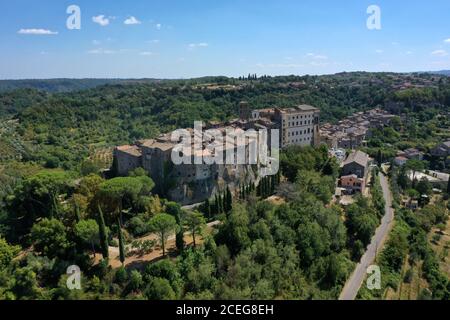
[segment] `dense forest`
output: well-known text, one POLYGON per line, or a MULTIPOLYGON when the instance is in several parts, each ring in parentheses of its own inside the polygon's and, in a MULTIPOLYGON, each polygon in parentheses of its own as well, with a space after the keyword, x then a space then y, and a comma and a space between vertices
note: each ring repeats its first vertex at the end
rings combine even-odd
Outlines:
MULTIPOLYGON (((331 203, 339 170, 337 162, 329 158, 327 147, 288 148, 281 153, 281 173, 276 177, 267 177, 258 185, 243 186, 237 195, 226 189, 207 201, 197 211, 187 210, 153 193, 154 183, 143 170, 135 170, 127 177, 105 179, 98 172, 110 166, 111 147, 144 138, 151 138, 175 128, 193 126, 194 120, 223 121, 237 117, 239 102, 245 100, 255 109, 274 106, 287 107, 305 103, 321 108, 321 121, 334 122, 355 112, 381 107, 408 120, 375 132, 365 148, 379 163, 392 160, 397 149, 416 147, 425 151, 449 137, 450 79, 444 76, 427 74, 360 73, 320 76, 258 77, 251 75, 237 79, 218 77, 184 80, 109 82, 44 82, 37 88, 20 87, 0 93, 0 299, 335 299, 374 233, 383 213, 384 204, 376 170, 372 176, 370 197, 356 197, 354 204, 345 207, 331 203), (82 270, 82 290, 68 290, 66 268, 75 264, 82 270), (147 256, 160 251, 163 257, 145 263, 126 265, 127 258, 147 256), (284 200, 274 201, 274 194, 284 200)), ((423 293, 430 298, 449 299, 449 280, 436 269, 436 259, 424 242, 424 237, 434 226, 443 224, 448 216, 447 204, 443 202, 436 205, 422 208, 417 218, 402 210, 394 235, 381 264, 392 274, 385 286, 396 286, 399 267, 408 251, 416 261, 426 261, 425 271, 433 291, 423 293)), ((431 193, 430 186, 425 183, 410 185, 404 182, 404 172, 391 171, 391 182, 399 193, 431 193)), ((443 160, 430 158, 422 165, 442 169, 443 160)), ((361 292, 364 298, 380 298, 379 294, 361 292)))
POLYGON ((0 158, 21 158, 36 162, 50 168, 58 167, 79 171, 82 162, 99 150, 120 144, 131 143, 138 139, 151 138, 175 128, 192 127, 194 120, 226 120, 237 116, 239 101, 246 100, 254 109, 275 106, 288 107, 304 103, 313 105, 321 109, 321 121, 335 121, 354 112, 381 106, 395 113, 414 112, 424 119, 429 119, 442 112, 447 112, 450 101, 450 78, 424 74, 420 75, 345 73, 332 76, 278 77, 263 77, 255 79, 206 78, 181 81, 176 80, 154 83, 121 84, 101 86, 91 89, 66 93, 50 93, 33 89, 19 89, 0 94, 0 116, 12 121, 2 123, 0 143, 4 150, 0 158), (407 89, 398 89, 407 84, 407 89))

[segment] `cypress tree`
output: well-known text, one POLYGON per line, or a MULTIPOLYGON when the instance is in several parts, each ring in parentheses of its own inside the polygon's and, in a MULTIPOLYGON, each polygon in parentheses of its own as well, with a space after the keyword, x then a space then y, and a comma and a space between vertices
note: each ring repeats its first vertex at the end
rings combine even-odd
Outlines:
POLYGON ((102 255, 104 259, 108 259, 109 257, 109 250, 108 237, 106 233, 106 228, 103 213, 100 206, 98 206, 99 214, 98 220, 99 228, 99 232, 100 244, 102 252, 102 255))
POLYGON ((226 212, 228 212, 232 210, 232 195, 230 190, 228 186, 227 185, 226 193, 225 198, 226 196, 225 203, 225 208, 226 212))
POLYGON ((378 164, 379 164, 381 165, 383 158, 381 149, 379 149, 377 153, 377 156, 376 156, 378 164))
POLYGON ((266 178, 264 177, 261 182, 261 197, 264 198, 266 197, 266 178))
POLYGON ((75 204, 76 208, 75 206, 76 220, 78 222, 82 221, 81 220, 81 216, 80 211, 78 204, 75 204))
POLYGON ((118 230, 119 248, 119 257, 123 267, 125 260, 125 247, 124 242, 121 225, 120 223, 120 219, 118 219, 118 230))
MULTIPOLYGON (((182 217, 182 211, 178 210, 172 214, 174 215, 177 224, 176 235, 176 241, 175 243, 177 248, 179 252, 183 252, 185 247, 184 236, 184 229, 182 217)), ((208 202, 209 204, 209 198, 208 200, 207 198, 208 202)))
POLYGON ((211 218, 211 207, 210 203, 209 198, 205 200, 205 212, 208 218, 211 218))
POLYGON ((264 184, 264 198, 267 198, 270 192, 270 185, 269 178, 267 177, 265 177, 264 184))
POLYGON ((449 178, 447 188, 447 192, 450 196, 450 176, 449 178))
POLYGON ((224 213, 224 198, 220 192, 219 195, 219 213, 224 213))
POLYGON ((214 214, 216 215, 220 213, 219 210, 220 212, 219 199, 217 194, 215 195, 214 210, 214 214))
POLYGON ((178 226, 178 230, 176 234, 176 246, 179 252, 183 252, 185 247, 184 236, 184 229, 181 223, 179 223, 178 226))

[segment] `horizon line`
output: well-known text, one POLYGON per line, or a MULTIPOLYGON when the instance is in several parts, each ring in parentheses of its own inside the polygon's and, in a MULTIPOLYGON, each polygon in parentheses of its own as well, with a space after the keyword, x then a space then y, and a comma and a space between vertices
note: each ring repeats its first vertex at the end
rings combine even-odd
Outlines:
MULTIPOLYGON (((146 80, 161 81, 171 80, 169 81, 184 80, 193 80, 205 78, 220 78, 235 79, 239 80, 242 75, 237 77, 236 76, 214 75, 204 75, 206 76, 192 77, 185 77, 187 78, 179 77, 157 78, 147 77, 137 78, 129 77, 64 77, 36 78, 31 77, 27 78, 0 78, 0 81, 32 81, 55 80, 125 80, 142 81, 146 80)), ((315 74, 295 74, 275 75, 271 75, 263 74, 259 75, 256 73, 248 73, 255 76, 255 74, 259 77, 265 76, 273 78, 295 76, 295 77, 316 76, 325 76, 336 75, 346 73, 371 73, 380 74, 384 73, 401 74, 411 74, 420 73, 424 74, 428 73, 429 74, 446 72, 450 73, 450 69, 439 69, 441 70, 418 71, 367 71, 362 70, 356 71, 342 71, 333 73, 315 74)))

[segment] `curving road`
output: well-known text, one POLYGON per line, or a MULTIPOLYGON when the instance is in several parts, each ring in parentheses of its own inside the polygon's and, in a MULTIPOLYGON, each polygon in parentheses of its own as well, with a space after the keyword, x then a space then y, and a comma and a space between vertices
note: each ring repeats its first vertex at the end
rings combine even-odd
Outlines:
POLYGON ((377 254, 383 246, 384 243, 394 223, 394 211, 392 208, 392 195, 387 178, 381 173, 379 175, 384 197, 386 203, 385 210, 385 215, 382 219, 381 224, 378 228, 371 242, 354 271, 350 278, 349 278, 340 295, 339 300, 353 300, 355 299, 362 284, 366 276, 366 270, 375 260, 377 254))

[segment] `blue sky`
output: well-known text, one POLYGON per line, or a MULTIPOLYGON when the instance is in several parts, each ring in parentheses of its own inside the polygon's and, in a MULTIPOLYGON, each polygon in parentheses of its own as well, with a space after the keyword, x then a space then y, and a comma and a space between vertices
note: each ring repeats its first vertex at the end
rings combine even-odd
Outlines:
POLYGON ((324 74, 345 71, 414 71, 450 69, 450 1, 446 0, 371 0, 207 0, 80 0, 64 1, 46 0, 34 1, 17 0, 0 2, 0 79, 69 77, 74 78, 92 77, 101 78, 185 78, 212 75, 238 76, 250 73, 275 75, 296 74, 324 74), (381 9, 382 30, 369 30, 366 26, 368 5, 377 4, 381 9), (73 4, 81 8, 81 30, 66 29, 67 7, 73 4))

